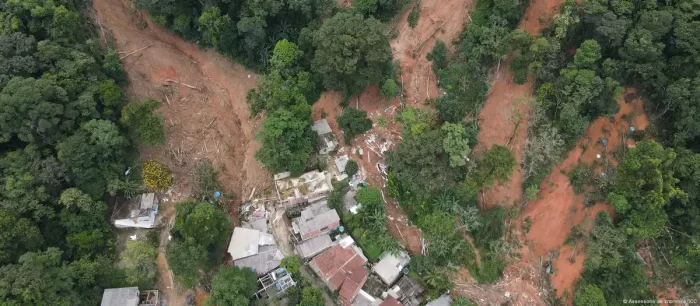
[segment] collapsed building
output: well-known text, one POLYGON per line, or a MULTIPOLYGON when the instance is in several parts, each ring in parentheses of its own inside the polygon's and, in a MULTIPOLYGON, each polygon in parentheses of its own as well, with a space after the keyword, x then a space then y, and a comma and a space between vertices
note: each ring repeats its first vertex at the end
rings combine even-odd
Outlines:
POLYGON ((284 256, 279 250, 276 244, 274 237, 270 234, 254 229, 240 227, 236 227, 231 237, 228 252, 232 257, 235 266, 242 268, 250 268, 260 276, 264 275, 274 269, 278 268, 284 256))
POLYGON ((158 199, 154 193, 146 193, 135 196, 120 205, 116 205, 111 218, 115 227, 120 228, 154 228, 156 223, 156 217, 158 214, 159 203, 158 199))

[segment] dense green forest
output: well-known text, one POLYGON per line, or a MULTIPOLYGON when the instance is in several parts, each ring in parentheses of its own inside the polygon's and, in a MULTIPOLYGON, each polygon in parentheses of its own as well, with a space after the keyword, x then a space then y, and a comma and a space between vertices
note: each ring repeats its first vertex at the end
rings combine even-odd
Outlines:
MULTIPOLYGON (((405 107, 396 118, 403 141, 388 154, 387 195, 397 200, 425 236, 427 253, 413 257, 410 274, 424 285, 432 298, 454 287, 446 275, 454 266, 466 266, 479 283, 497 283, 517 245, 506 238, 506 221, 518 215, 517 208, 480 210, 476 199, 479 190, 508 180, 517 161, 508 148, 496 145, 477 155, 472 152, 479 139, 476 119, 488 92, 488 71, 499 63, 509 61, 516 83, 534 79, 535 92, 529 116, 528 141, 523 158, 525 199, 535 199, 541 182, 574 145, 594 118, 616 114, 624 85, 639 89, 652 124, 647 130, 630 132, 637 146, 613 148, 619 167, 603 179, 592 179, 593 171, 584 165, 569 174, 573 185, 590 190, 587 201, 607 200, 615 209, 615 216, 599 213, 589 234, 583 236, 587 258, 573 296, 575 305, 619 305, 623 300, 652 298, 656 287, 673 283, 684 286, 686 295, 700 294, 700 73, 700 4, 692 0, 671 1, 589 0, 565 3, 551 25, 536 38, 516 28, 528 1, 480 0, 457 41, 437 43, 428 55, 445 93, 433 101, 435 110, 405 107), (649 267, 635 253, 642 244, 652 250, 655 260, 649 267)), ((144 190, 138 174, 124 175, 130 167, 143 173, 146 187, 163 190, 172 184, 170 171, 159 161, 147 161, 141 172, 135 145, 160 145, 166 140, 155 101, 128 101, 120 86, 127 85, 127 76, 108 41, 99 41, 87 16, 88 2, 73 0, 9 0, 0 5, 0 232, 0 305, 95 305, 105 287, 152 286, 156 278, 155 256, 158 238, 128 243, 124 252, 117 256, 108 218, 110 196, 144 190), (116 259, 126 263, 123 269, 114 268, 116 259)), ((369 85, 381 86, 381 95, 388 100, 401 92, 384 24, 407 6, 403 0, 357 0, 352 9, 339 9, 329 0, 202 1, 133 0, 137 8, 149 10, 150 16, 182 37, 213 48, 262 73, 260 83, 247 96, 252 114, 265 114, 256 158, 273 172, 291 171, 294 175, 321 166, 311 162, 317 144, 312 128, 311 106, 325 89, 342 91, 346 102, 369 85)), ((215 274, 231 224, 225 209, 208 197, 219 187, 212 164, 197 165, 198 181, 192 194, 198 200, 179 203, 167 257, 177 281, 189 289, 199 283, 213 284, 209 304, 247 305, 255 276, 248 270, 222 266, 215 274)), ((329 201, 371 261, 400 246, 386 229, 384 203, 379 188, 360 188, 356 198, 363 206, 355 216, 342 214, 343 187, 331 193, 329 201)), ((366 113, 347 107, 337 119, 346 143, 373 127, 366 113)), ((320 290, 303 281, 300 287, 288 292, 292 305, 324 305, 320 290)), ((298 274, 299 259, 291 256, 282 264, 298 274)), ((410 19, 417 20, 420 10, 414 8, 410 19)))
MULTIPOLYGON (((125 85, 126 75, 115 52, 107 51, 98 39, 86 14, 88 2, 63 0, 59 1, 3 1, 0 5, 0 232, 0 305, 96 305, 101 298, 102 288, 137 284, 140 280, 129 277, 129 262, 126 270, 115 269, 114 239, 108 222, 109 206, 106 201, 109 194, 140 188, 140 184, 127 181, 124 175, 125 170, 137 161, 132 139, 134 126, 121 120, 121 110, 126 104, 126 97, 118 85, 125 85)), ((132 245, 126 257, 148 256, 154 263, 155 247, 132 245)), ((155 271, 152 265, 144 276, 155 282, 155 271)), ((143 116, 150 118, 147 111, 143 116)))
POLYGON ((516 81, 524 82, 527 74, 534 72, 536 77, 536 93, 529 131, 529 142, 525 158, 526 186, 537 186, 582 134, 587 125, 597 116, 614 114, 617 110, 616 99, 620 97, 622 85, 639 88, 652 124, 646 131, 632 131, 628 137, 643 141, 630 149, 623 146, 615 148, 620 165, 606 180, 592 180, 593 196, 589 202, 605 199, 616 209, 614 221, 604 214, 597 217, 592 231, 586 241, 588 246, 584 272, 578 283, 574 301, 576 305, 619 305, 623 299, 650 298, 655 294, 648 289, 675 283, 686 287, 685 297, 700 294, 699 217, 700 156, 697 152, 700 144, 700 104, 694 92, 700 71, 697 38, 700 33, 700 4, 691 1, 658 2, 654 1, 612 1, 588 0, 578 4, 566 2, 551 26, 540 36, 519 47, 512 63, 516 81), (650 246, 656 260, 652 267, 644 266, 635 253, 639 245, 650 246), (645 273, 645 269, 653 269, 654 275, 650 280, 645 273))

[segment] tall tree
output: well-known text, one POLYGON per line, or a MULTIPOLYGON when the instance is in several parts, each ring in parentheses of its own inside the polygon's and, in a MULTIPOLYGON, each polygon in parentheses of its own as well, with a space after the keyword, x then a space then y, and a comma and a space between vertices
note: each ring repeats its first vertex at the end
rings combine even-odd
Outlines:
POLYGON ((300 174, 305 170, 314 147, 315 139, 315 135, 310 127, 310 107, 304 104, 303 116, 298 116, 286 109, 279 109, 275 111, 266 118, 263 123, 263 131, 258 134, 258 137, 262 143, 262 147, 256 152, 256 158, 273 171, 279 172, 290 171, 294 174, 300 174))
POLYGON ((672 149, 666 148, 654 141, 642 141, 634 148, 629 151, 619 166, 613 189, 608 197, 620 218, 621 223, 627 233, 639 238, 647 238, 652 237, 661 232, 666 225, 668 218, 663 208, 673 199, 687 200, 687 194, 676 187, 678 181, 673 174, 673 162, 677 156, 672 149))
POLYGON ((508 148, 498 145, 494 145, 490 149, 483 153, 481 160, 477 164, 477 172, 482 185, 483 186, 489 186, 496 182, 503 182, 508 180, 512 172, 512 169, 515 165, 515 158, 512 153, 508 148))
POLYGON ((328 89, 345 91, 352 94, 362 92, 366 86, 371 84, 378 85, 387 79, 392 68, 391 58, 392 60, 391 50, 387 38, 382 34, 380 22, 373 18, 364 18, 358 14, 339 13, 325 21, 314 37, 313 44, 316 49, 312 69, 323 77, 323 84, 328 89))
POLYGON ((212 281, 212 288, 209 296, 205 302, 206 306, 246 306, 250 304, 250 299, 257 290, 257 276, 255 272, 248 268, 228 267, 222 265, 219 270, 215 275, 212 281))

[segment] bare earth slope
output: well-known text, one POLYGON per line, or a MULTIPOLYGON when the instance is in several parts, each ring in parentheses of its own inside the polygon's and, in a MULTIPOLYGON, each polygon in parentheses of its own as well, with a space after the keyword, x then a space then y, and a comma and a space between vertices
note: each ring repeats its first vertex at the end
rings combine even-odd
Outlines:
MULTIPOLYGON (((174 184, 171 196, 165 203, 161 212, 163 224, 172 224, 175 215, 172 203, 188 196, 191 190, 191 175, 192 167, 198 159, 208 158, 220 169, 219 178, 226 191, 236 193, 239 199, 248 197, 255 187, 258 192, 272 186, 271 175, 253 156, 259 145, 254 140, 254 135, 259 129, 259 120, 251 119, 246 100, 247 91, 256 85, 257 76, 239 65, 235 64, 213 51, 203 51, 193 44, 183 41, 160 26, 150 22, 144 14, 136 11, 130 2, 123 0, 93 0, 93 7, 98 28, 105 42, 111 41, 120 53, 130 82, 127 92, 130 99, 152 99, 162 103, 158 112, 164 119, 166 145, 140 148, 143 160, 153 158, 166 162, 173 172, 174 184), (138 52, 130 53, 145 47, 149 47, 138 52)), ((166 296, 168 305, 185 305, 184 291, 176 287, 165 256, 165 247, 168 241, 167 227, 162 233, 158 257, 159 279, 156 287, 166 296)), ((232 211, 233 221, 237 218, 232 211)))

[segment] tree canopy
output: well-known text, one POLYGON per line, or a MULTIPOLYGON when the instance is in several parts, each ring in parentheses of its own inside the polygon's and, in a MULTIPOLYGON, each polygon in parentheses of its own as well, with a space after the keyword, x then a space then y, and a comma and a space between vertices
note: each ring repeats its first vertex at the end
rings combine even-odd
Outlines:
POLYGON ((246 306, 250 304, 250 298, 257 290, 257 274, 249 268, 230 267, 222 265, 219 270, 214 276, 212 283, 212 288, 209 297, 205 300, 205 305, 210 306, 246 306))
POLYGON ((333 90, 341 90, 353 94, 362 92, 367 85, 379 85, 386 80, 392 70, 391 51, 387 38, 383 35, 379 21, 371 17, 365 18, 359 14, 339 13, 325 21, 315 34, 313 44, 316 49, 313 60, 312 69, 322 77, 324 87, 333 90))

